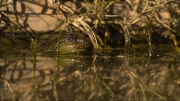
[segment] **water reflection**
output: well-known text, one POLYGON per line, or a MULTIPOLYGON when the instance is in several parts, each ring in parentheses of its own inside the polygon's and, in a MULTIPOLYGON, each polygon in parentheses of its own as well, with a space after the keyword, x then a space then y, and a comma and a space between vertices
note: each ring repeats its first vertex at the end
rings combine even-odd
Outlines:
POLYGON ((146 60, 149 58, 144 54, 140 54, 135 56, 130 54, 129 59, 125 59, 125 56, 123 55, 108 56, 104 55, 99 56, 97 55, 86 56, 82 55, 65 55, 51 56, 37 55, 36 60, 36 65, 34 69, 33 59, 32 55, 17 55, 11 56, 1 55, 0 62, 1 70, 0 74, 1 100, 10 100, 14 99, 23 101, 26 100, 30 101, 43 100, 176 100, 176 101, 180 100, 179 93, 180 95, 180 63, 178 59, 168 56, 154 55, 150 59, 150 61, 146 60))

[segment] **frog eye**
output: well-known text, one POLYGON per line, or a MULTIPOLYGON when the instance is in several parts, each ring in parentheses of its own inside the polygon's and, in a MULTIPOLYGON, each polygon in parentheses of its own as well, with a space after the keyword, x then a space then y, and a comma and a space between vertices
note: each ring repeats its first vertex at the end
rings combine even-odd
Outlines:
POLYGON ((74 34, 70 34, 66 36, 66 42, 73 42, 75 39, 75 35, 74 34))

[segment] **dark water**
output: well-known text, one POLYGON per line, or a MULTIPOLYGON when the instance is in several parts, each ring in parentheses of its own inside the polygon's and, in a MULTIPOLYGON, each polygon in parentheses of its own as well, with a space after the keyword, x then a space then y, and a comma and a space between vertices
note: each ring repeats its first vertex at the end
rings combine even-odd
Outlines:
POLYGON ((47 52, 43 54, 37 53, 35 57, 31 51, 19 48, 19 47, 10 46, 4 48, 1 50, 0 63, 0 97, 1 101, 5 100, 34 101, 45 101, 49 100, 53 101, 66 100, 108 100, 129 101, 133 100, 140 101, 138 100, 151 101, 164 101, 168 100, 179 101, 180 99, 180 61, 178 53, 174 53, 173 48, 166 48, 172 46, 165 46, 165 48, 161 47, 160 49, 153 50, 149 57, 148 49, 144 48, 131 50, 130 53, 126 54, 125 55, 124 50, 114 50, 110 54, 105 51, 101 53, 96 54, 94 53, 86 55, 85 53, 80 55, 76 54, 63 54, 54 53, 52 54, 47 52))

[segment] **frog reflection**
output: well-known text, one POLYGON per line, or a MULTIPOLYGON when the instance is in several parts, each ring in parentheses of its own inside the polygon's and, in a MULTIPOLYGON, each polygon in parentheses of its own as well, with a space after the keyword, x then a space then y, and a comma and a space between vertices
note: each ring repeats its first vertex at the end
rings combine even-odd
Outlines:
POLYGON ((89 56, 90 57, 86 56, 78 55, 80 56, 69 56, 59 57, 59 65, 65 68, 66 68, 67 71, 72 72, 77 70, 82 71, 84 71, 88 69, 92 64, 93 58, 89 56))

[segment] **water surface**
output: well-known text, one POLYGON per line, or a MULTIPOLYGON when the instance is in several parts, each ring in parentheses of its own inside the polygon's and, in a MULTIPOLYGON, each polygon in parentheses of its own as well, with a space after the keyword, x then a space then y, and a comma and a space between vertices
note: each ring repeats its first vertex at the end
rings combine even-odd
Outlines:
POLYGON ((42 54, 43 53, 37 53, 36 56, 30 51, 23 48, 12 47, 8 48, 8 47, 1 52, 0 63, 1 72, 0 70, 0 89, 1 87, 0 96, 1 100, 19 100, 23 101, 54 100, 121 100, 145 100, 149 101, 156 100, 160 101, 173 100, 180 101, 180 64, 179 57, 178 53, 174 53, 173 48, 168 48, 172 46, 164 46, 167 47, 163 49, 154 49, 151 54, 149 54, 147 48, 143 48, 131 50, 130 53, 126 54, 125 55, 124 50, 114 50, 109 53, 105 51, 101 53, 83 54, 62 54, 54 53, 52 54, 47 52, 42 54))

